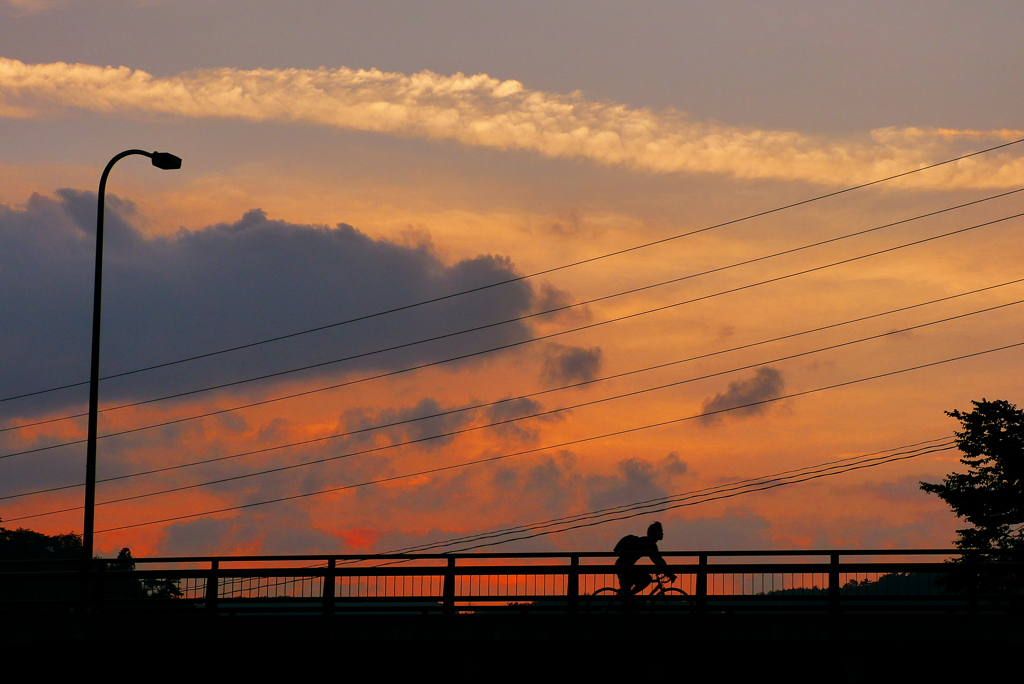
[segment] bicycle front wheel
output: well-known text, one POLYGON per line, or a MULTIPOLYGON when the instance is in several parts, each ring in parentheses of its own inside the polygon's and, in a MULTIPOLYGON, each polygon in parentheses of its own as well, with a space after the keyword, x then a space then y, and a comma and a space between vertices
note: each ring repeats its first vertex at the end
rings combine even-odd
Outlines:
POLYGON ((693 613, 693 597, 683 590, 675 588, 666 588, 660 593, 651 597, 651 613, 693 613))
POLYGON ((612 587, 605 587, 587 596, 584 608, 586 614, 596 615, 613 613, 621 611, 622 603, 618 590, 612 587))

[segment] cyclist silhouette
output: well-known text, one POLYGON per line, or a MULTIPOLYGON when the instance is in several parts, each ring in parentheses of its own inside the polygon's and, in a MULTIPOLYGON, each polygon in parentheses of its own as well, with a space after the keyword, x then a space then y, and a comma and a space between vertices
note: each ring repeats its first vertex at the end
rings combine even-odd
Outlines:
MULTIPOLYGON (((645 556, 649 557, 655 565, 666 565, 666 561, 661 557, 657 544, 664 536, 661 522, 654 522, 648 528, 646 536, 626 535, 615 545, 614 552, 620 555, 614 564, 622 569, 617 572, 622 594, 629 596, 635 596, 654 581, 653 577, 648 572, 634 566, 639 559, 645 556)), ((665 573, 670 582, 675 581, 676 575, 669 573, 665 573)))

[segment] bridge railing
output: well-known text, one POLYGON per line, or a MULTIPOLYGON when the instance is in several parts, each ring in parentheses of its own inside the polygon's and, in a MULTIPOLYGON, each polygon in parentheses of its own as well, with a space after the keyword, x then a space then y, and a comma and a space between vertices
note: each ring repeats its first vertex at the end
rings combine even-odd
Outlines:
POLYGON ((580 613, 637 610, 680 613, 771 611, 954 611, 1003 610, 1021 606, 1024 559, 948 563, 957 556, 949 550, 840 550, 663 552, 667 566, 642 565, 644 570, 669 572, 678 576, 664 595, 629 601, 616 594, 618 568, 611 553, 400 554, 381 555, 185 557, 132 559, 131 565, 114 560, 96 560, 86 582, 77 563, 0 562, 0 611, 74 608, 88 602, 94 609, 196 611, 212 613, 320 613, 331 615, 366 613, 409 613, 446 614, 495 611, 580 613))

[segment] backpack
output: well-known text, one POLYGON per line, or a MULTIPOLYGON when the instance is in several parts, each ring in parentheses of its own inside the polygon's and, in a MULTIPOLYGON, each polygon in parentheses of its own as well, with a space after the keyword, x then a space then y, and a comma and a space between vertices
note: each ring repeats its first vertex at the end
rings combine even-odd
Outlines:
POLYGON ((619 541, 614 547, 613 552, 619 554, 634 553, 640 550, 643 545, 641 538, 636 535, 629 534, 623 537, 619 541))

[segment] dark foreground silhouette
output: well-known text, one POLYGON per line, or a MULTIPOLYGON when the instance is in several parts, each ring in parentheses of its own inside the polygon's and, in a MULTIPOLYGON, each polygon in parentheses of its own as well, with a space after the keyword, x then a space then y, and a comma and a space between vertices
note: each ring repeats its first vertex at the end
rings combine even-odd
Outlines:
MULTIPOLYGON (((613 550, 619 555, 614 564, 619 568, 618 577, 622 593, 633 597, 655 581, 653 576, 649 572, 633 566, 643 557, 649 557, 654 564, 662 566, 667 564, 660 554, 657 543, 664 538, 663 528, 660 522, 654 522, 648 528, 646 536, 626 535, 617 543, 613 550)), ((665 573, 669 582, 675 581, 676 575, 669 573, 665 573)))

